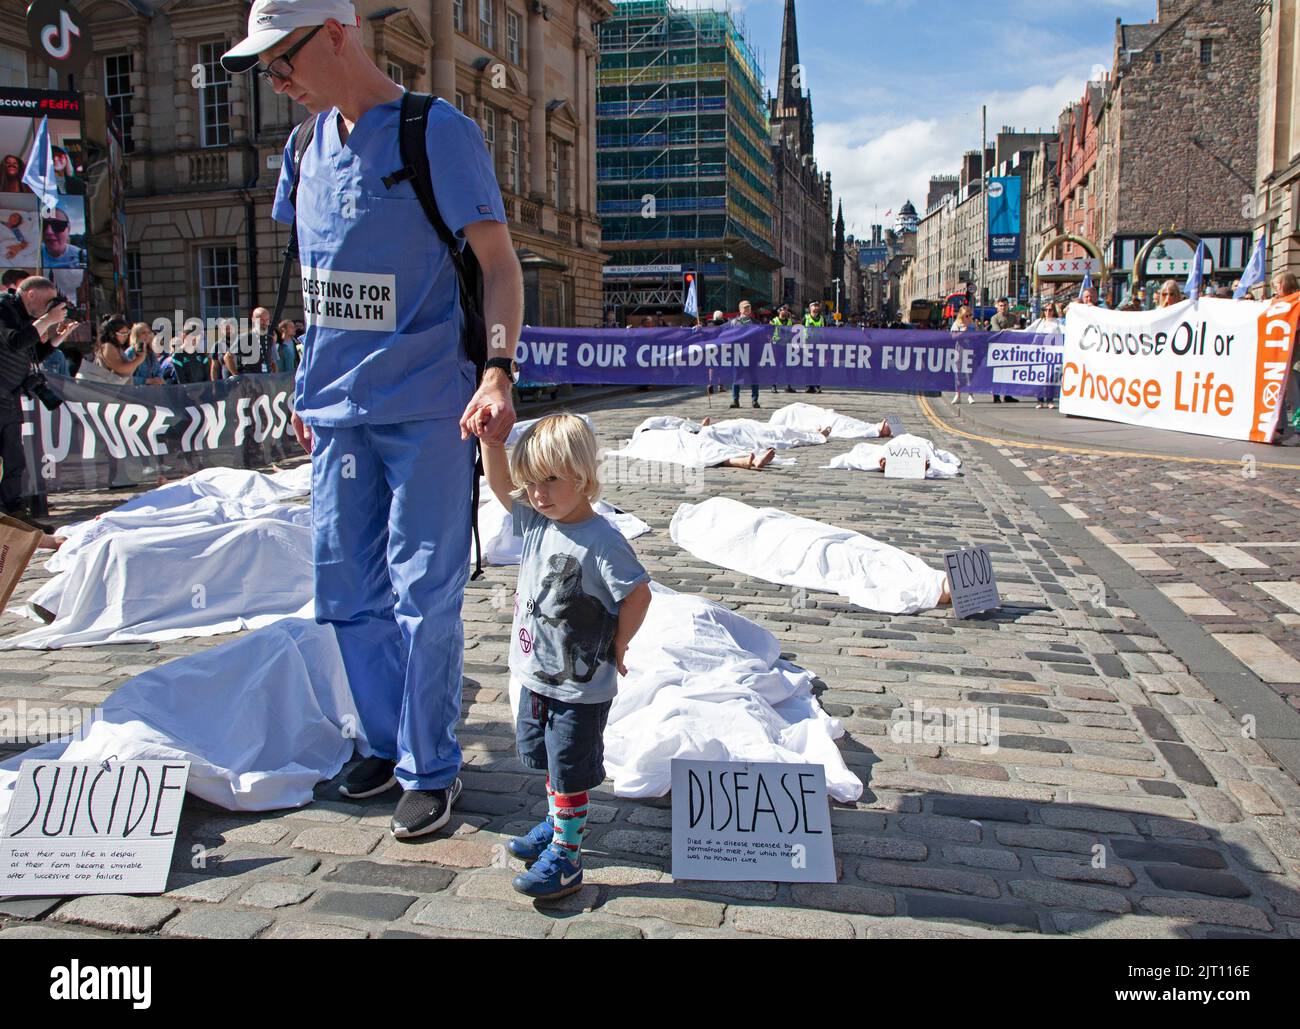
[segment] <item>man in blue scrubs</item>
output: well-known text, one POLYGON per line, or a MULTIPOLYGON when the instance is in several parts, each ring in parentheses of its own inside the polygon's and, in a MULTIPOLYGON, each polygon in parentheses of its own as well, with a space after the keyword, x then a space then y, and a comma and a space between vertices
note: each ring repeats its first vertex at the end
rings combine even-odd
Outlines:
MULTIPOLYGON (((409 180, 386 186, 382 180, 400 168, 399 115, 402 90, 380 71, 366 52, 350 0, 254 0, 249 17, 249 36, 222 57, 229 71, 255 70, 316 116, 313 139, 304 154, 295 206, 307 331, 302 361, 296 373, 294 430, 312 457, 316 616, 334 626, 371 755, 352 769, 339 790, 351 799, 372 796, 398 784, 404 789, 391 823, 394 836, 419 836, 445 826, 460 788, 461 753, 455 734, 462 688, 463 632, 460 613, 469 564, 474 433, 489 441, 504 441, 514 421, 508 370, 490 366, 476 390, 474 368, 462 345, 457 279, 450 255, 429 223, 409 180)), ((476 125, 441 99, 431 109, 426 141, 436 201, 449 229, 471 246, 483 269, 489 359, 512 358, 522 319, 522 281, 490 157, 476 125)), ((286 146, 273 217, 292 222, 293 137, 286 146)))

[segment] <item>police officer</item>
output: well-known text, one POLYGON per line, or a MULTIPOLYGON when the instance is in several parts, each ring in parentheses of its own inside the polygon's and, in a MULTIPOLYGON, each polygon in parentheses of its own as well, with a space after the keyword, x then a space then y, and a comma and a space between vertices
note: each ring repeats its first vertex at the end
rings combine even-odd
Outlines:
MULTIPOLYGON (((446 825, 460 787, 461 752, 454 730, 460 714, 463 653, 461 606, 469 565, 474 433, 486 441, 504 442, 514 422, 509 364, 522 322, 523 286, 492 164, 478 127, 443 99, 431 107, 426 142, 435 198, 449 229, 470 246, 483 269, 489 366, 476 390, 474 366, 463 349, 456 273, 448 251, 432 228, 409 181, 382 181, 403 167, 398 143, 402 90, 378 69, 365 50, 355 9, 349 0, 255 0, 249 13, 248 36, 222 57, 228 71, 256 70, 315 116, 314 134, 302 160, 295 208, 307 323, 302 363, 296 374, 293 428, 312 458, 316 619, 334 625, 369 756, 351 769, 339 790, 351 799, 375 795, 398 783, 404 789, 390 826, 398 838, 422 835, 446 825)), ((292 221, 293 136, 287 143, 273 217, 292 221)))
MULTIPOLYGON (((803 325, 807 327, 825 327, 825 319, 820 301, 813 300, 808 306, 803 325)), ((821 386, 811 385, 806 388, 805 393, 822 393, 821 386)))

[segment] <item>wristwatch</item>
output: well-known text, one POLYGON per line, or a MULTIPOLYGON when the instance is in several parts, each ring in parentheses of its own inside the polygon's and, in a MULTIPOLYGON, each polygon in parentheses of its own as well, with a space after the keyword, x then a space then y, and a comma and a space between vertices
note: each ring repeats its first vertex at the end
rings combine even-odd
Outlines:
POLYGON ((489 360, 485 364, 485 371, 489 369, 496 368, 504 371, 512 382, 517 380, 512 366, 513 362, 507 358, 494 358, 489 360))

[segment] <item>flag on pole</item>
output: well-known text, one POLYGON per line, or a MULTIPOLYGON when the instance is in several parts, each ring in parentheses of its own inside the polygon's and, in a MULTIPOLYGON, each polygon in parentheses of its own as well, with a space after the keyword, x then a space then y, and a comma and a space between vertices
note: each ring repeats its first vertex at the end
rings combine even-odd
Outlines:
POLYGON ((1085 291, 1095 288, 1092 279, 1090 269, 1085 269, 1085 274, 1080 289, 1080 296, 1085 291))
POLYGON ((1185 287, 1185 292, 1189 299, 1195 302, 1199 299, 1202 287, 1203 271, 1203 265, 1206 254, 1206 247, 1203 240, 1198 246, 1194 256, 1188 278, 1185 287))
POLYGON ((1250 260, 1234 293, 1234 299, 1239 300, 1245 297, 1253 286, 1266 282, 1266 272, 1267 234, 1263 233, 1257 242, 1250 260))
POLYGON ((698 318, 699 314, 698 303, 697 278, 691 275, 684 304, 684 312, 687 316, 698 318))
POLYGON ((53 155, 48 133, 48 117, 42 117, 35 136, 31 150, 27 156, 25 169, 22 181, 38 198, 43 214, 48 217, 56 207, 58 200, 57 181, 53 165, 53 155))

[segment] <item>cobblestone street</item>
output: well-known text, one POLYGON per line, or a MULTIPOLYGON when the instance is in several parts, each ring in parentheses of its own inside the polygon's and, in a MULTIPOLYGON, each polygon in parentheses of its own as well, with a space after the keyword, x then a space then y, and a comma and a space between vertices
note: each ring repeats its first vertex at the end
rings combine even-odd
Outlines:
MULTIPOLYGON (((826 390, 815 402, 862 419, 896 411, 908 428, 963 458, 964 477, 919 483, 820 468, 850 443, 794 451, 795 468, 706 470, 698 494, 674 481, 609 484, 605 497, 653 526, 632 545, 657 582, 731 606, 779 636, 787 657, 817 674, 824 708, 844 723, 843 755, 867 787, 859 804, 833 806, 839 882, 833 885, 674 882, 670 875, 670 798, 637 802, 594 791, 583 891, 554 904, 533 903, 513 892, 503 842, 545 814, 543 782, 517 764, 505 665, 515 568, 490 568, 465 596, 464 791, 449 830, 412 843, 387 834, 395 793, 348 804, 325 782, 305 809, 236 816, 188 797, 167 895, 0 901, 1 938, 115 934, 239 938, 456 936, 577 937, 753 936, 863 938, 957 936, 1300 937, 1300 787, 1286 768, 1300 733, 1299 472, 1151 463, 986 445, 931 425, 922 399, 826 390), (1000 611, 959 622, 948 609, 894 618, 701 563, 672 544, 667 526, 678 505, 715 495, 771 506, 888 541, 939 567, 945 550, 985 543, 992 554, 1004 604, 1000 611), (915 704, 997 709, 999 748, 891 739, 891 712, 915 704), (1230 651, 1267 685, 1220 674, 1230 651), (1251 715, 1259 738, 1242 729, 1251 715)), ((136 673, 229 637, 161 644, 0 653, 0 705, 93 706, 136 673)), ((631 393, 586 405, 604 446, 615 447, 649 414, 726 417, 727 400, 686 389, 631 393)), ((47 574, 34 565, 14 599, 28 595, 47 574)), ((796 398, 764 392, 762 416, 796 398)), ((11 613, 0 619, 6 636, 32 624, 11 613)))

